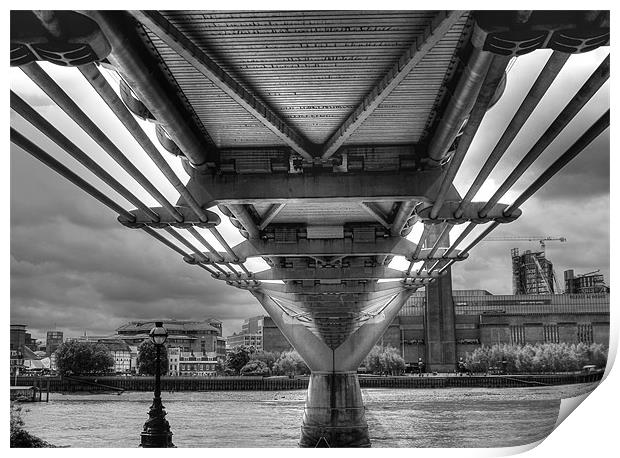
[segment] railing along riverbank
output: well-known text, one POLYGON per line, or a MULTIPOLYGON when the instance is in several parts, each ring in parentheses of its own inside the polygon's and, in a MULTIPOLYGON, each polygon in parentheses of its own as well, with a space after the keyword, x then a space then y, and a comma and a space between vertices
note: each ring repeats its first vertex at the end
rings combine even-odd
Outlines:
MULTIPOLYGON (((546 386, 596 382, 601 380, 603 373, 602 371, 591 373, 580 373, 532 375, 485 375, 459 376, 452 375, 398 376, 359 376, 360 388, 473 388, 477 387, 490 388, 539 387, 546 386)), ((241 390, 274 391, 306 389, 308 385, 308 377, 285 378, 241 377, 170 377, 166 376, 161 379, 161 391, 234 391, 241 390)), ((142 376, 107 376, 67 377, 53 376, 51 377, 42 377, 49 386, 50 392, 91 392, 154 391, 154 377, 142 376)), ((33 385, 33 379, 38 377, 19 376, 11 378, 11 385, 16 386, 33 385)))

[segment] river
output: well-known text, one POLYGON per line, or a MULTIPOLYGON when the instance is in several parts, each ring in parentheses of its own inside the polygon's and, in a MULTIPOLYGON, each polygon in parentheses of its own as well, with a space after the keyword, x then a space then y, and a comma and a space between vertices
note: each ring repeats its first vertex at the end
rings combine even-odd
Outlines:
MULTIPOLYGON (((542 439, 551 432, 556 422, 561 399, 576 396, 592 390, 597 384, 581 384, 550 387, 491 389, 484 388, 450 389, 362 389, 372 447, 501 447, 523 445, 542 439)), ((306 390, 290 391, 178 392, 162 394, 175 445, 179 447, 297 447, 306 390)), ((137 447, 153 394, 145 392, 126 392, 122 394, 69 394, 51 393, 49 402, 23 404, 22 417, 29 432, 55 445, 77 447, 137 447)))

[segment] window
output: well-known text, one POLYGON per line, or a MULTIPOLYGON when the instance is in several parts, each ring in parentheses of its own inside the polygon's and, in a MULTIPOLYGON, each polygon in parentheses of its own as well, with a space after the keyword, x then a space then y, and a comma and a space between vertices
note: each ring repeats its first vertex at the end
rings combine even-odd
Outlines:
POLYGON ((510 326, 511 338, 511 343, 516 344, 525 344, 525 327, 522 325, 512 325, 514 326, 510 326))
POLYGON ((555 324, 551 324, 547 325, 543 325, 543 333, 544 341, 548 343, 559 343, 559 333, 558 326, 555 324))
POLYGON ((593 343, 593 329, 591 323, 581 323, 577 325, 577 337, 579 342, 587 343, 588 344, 593 343))

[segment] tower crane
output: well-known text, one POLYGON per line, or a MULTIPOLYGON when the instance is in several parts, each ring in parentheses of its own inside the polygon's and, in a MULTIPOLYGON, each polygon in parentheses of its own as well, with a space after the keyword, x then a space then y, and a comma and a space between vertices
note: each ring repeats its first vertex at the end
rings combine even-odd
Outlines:
POLYGON ((583 277, 595 274, 601 271, 599 270, 601 269, 597 269, 597 270, 583 274, 578 274, 577 277, 583 277))
MULTIPOLYGON (((538 241, 543 255, 546 259, 546 242, 553 241, 565 242, 567 241, 566 237, 560 236, 497 236, 495 237, 488 237, 482 240, 485 241, 538 241)), ((533 259, 537 269, 544 281, 548 292, 551 293, 551 283, 547 276, 541 267, 535 256, 533 259)), ((560 287, 554 268, 552 274, 556 290, 558 294, 562 292, 562 288, 560 287)))
POLYGON ((538 241, 543 255, 545 255, 546 243, 544 242, 553 241, 565 242, 567 241, 566 237, 560 236, 556 237, 554 236, 498 236, 496 237, 487 237, 482 241, 538 241))

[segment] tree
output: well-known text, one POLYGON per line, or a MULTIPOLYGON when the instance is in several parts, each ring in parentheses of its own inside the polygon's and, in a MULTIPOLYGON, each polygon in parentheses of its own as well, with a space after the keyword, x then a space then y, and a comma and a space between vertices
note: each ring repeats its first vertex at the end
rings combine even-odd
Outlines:
POLYGON ((269 374, 269 370, 266 363, 259 360, 251 359, 246 365, 242 367, 240 371, 241 375, 245 375, 250 376, 252 375, 257 376, 265 376, 269 374))
POLYGON ((388 345, 387 347, 380 345, 375 345, 364 361, 364 366, 371 372, 377 374, 383 374, 385 373, 394 375, 402 373, 405 368, 405 361, 399 353, 397 349, 388 345))
MULTIPOLYGON (((138 356, 137 360, 138 370, 139 374, 155 375, 156 371, 156 345, 149 339, 141 343, 138 348, 138 356)), ((163 344, 160 353, 160 374, 164 375, 168 373, 168 363, 167 348, 163 344)))
POLYGON ((250 355, 250 359, 253 360, 260 361, 264 363, 268 369, 269 373, 272 373, 274 369, 274 366, 280 355, 275 352, 258 351, 250 355))
POLYGON ((239 374, 241 370, 249 361, 252 353, 253 353, 251 348, 246 346, 238 346, 229 351, 226 356, 226 364, 227 368, 234 372, 235 374, 239 374))
POLYGON ((290 375, 288 376, 307 374, 311 371, 309 369, 301 357, 294 349, 293 351, 282 352, 279 358, 274 364, 274 372, 284 375, 290 375))
POLYGON ((108 372, 114 365, 114 358, 104 344, 99 343, 87 342, 69 341, 61 344, 56 352, 56 364, 58 371, 62 374, 71 375, 95 374, 108 372))

